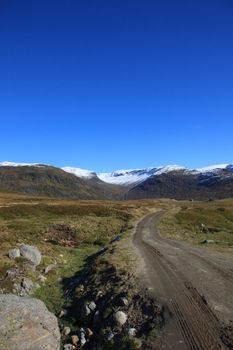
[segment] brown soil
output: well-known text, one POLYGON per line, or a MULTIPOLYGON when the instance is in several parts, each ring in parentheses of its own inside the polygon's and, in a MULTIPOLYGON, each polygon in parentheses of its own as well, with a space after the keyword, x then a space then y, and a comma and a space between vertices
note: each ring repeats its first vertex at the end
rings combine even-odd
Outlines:
POLYGON ((76 247, 78 244, 76 240, 76 234, 74 230, 69 226, 64 224, 54 224, 49 228, 47 233, 46 235, 49 240, 54 243, 57 244, 64 246, 72 247, 76 247))
POLYGON ((227 349, 233 349, 231 320, 233 320, 233 277, 232 273, 233 261, 210 253, 204 249, 190 245, 184 242, 179 242, 161 237, 156 225, 162 214, 161 212, 148 215, 137 226, 134 238, 134 244, 145 263, 144 283, 148 286, 150 290, 164 306, 165 310, 165 320, 164 335, 161 340, 159 346, 164 349, 188 349, 192 350, 227 349))

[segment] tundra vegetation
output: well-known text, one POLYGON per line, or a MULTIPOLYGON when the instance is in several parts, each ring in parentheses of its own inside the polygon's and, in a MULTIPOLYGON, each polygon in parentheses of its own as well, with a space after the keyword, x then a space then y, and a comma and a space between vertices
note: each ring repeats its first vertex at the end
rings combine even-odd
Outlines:
MULTIPOLYGON (((163 210, 165 214, 161 222, 161 232, 171 238, 187 240, 197 244, 205 240, 212 240, 211 248, 226 250, 232 249, 233 239, 233 200, 198 202, 167 200, 115 201, 84 201, 55 199, 5 193, 0 193, 0 293, 15 293, 15 280, 9 279, 9 271, 20 271, 20 275, 29 279, 38 287, 32 289, 30 295, 42 300, 50 311, 59 318, 62 336, 62 345, 69 342, 71 335, 76 336, 77 330, 85 327, 95 334, 85 346, 94 349, 139 349, 146 345, 149 349, 159 336, 163 321, 162 311, 159 305, 152 301, 140 284, 137 274, 137 258, 130 243, 135 223, 146 214, 158 210, 163 210), (17 248, 22 244, 36 246, 43 256, 35 271, 29 268, 24 257, 9 258, 8 253, 10 249, 17 248), (125 321, 128 327, 119 332, 119 325, 115 324, 115 340, 111 339, 113 326, 112 321, 119 310, 128 316, 125 321), (84 315, 85 311, 95 312, 87 305, 93 301, 101 313, 101 324, 96 326, 94 318, 84 315), (138 331, 134 337, 135 326, 138 331)), ((211 245, 203 244, 203 249, 211 245)))

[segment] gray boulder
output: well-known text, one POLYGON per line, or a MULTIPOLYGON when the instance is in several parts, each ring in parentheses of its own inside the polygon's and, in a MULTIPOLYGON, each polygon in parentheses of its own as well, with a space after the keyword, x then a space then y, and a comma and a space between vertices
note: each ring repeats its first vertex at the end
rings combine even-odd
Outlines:
POLYGON ((14 259, 18 257, 20 257, 20 250, 18 249, 10 249, 8 253, 9 258, 14 259))
POLYGON ((59 350, 60 346, 60 333, 56 317, 51 313, 48 310, 42 301, 29 297, 21 297, 11 294, 2 294, 0 297, 0 348, 6 350, 59 350))
POLYGON ((37 247, 24 244, 20 246, 20 251, 21 255, 30 261, 36 266, 40 264, 41 260, 41 254, 37 247))

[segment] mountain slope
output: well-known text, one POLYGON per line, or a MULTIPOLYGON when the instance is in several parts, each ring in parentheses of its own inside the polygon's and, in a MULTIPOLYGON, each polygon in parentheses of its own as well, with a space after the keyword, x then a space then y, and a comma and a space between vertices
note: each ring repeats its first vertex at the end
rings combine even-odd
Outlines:
POLYGON ((88 199, 137 199, 165 197, 179 199, 200 199, 233 197, 233 164, 223 164, 197 169, 191 169, 176 165, 172 165, 143 169, 123 170, 119 170, 112 173, 96 173, 92 171, 70 167, 59 168, 48 165, 38 164, 16 163, 4 162, 0 164, 0 191, 4 191, 21 192, 36 195, 65 198, 88 199))
POLYGON ((124 170, 120 170, 110 173, 102 173, 98 174, 98 177, 103 181, 114 184, 119 184, 123 186, 131 186, 142 182, 146 180, 152 176, 157 175, 175 170, 186 169, 183 167, 181 167, 177 165, 168 165, 170 166, 155 167, 142 169, 124 170))
POLYGON ((0 166, 0 190, 2 191, 21 192, 33 195, 38 195, 52 197, 68 198, 87 199, 117 199, 122 198, 122 190, 120 187, 107 184, 104 183, 96 177, 95 179, 86 179, 80 178, 61 169, 55 167, 44 165, 32 164, 34 165, 6 165, 0 166))
POLYGON ((215 172, 204 172, 180 170, 181 171, 173 171, 150 177, 141 183, 129 189, 125 197, 127 199, 162 198, 187 199, 204 200, 211 198, 222 198, 233 197, 233 172, 229 169, 220 169, 215 172))

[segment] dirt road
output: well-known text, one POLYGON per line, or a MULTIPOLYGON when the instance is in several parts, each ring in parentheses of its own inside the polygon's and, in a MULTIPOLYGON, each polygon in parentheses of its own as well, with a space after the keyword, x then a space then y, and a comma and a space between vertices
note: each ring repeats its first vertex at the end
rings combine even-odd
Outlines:
POLYGON ((166 349, 204 350, 217 349, 233 349, 229 336, 231 337, 231 330, 228 329, 228 336, 223 329, 223 325, 229 325, 233 317, 233 261, 226 260, 222 257, 211 254, 204 249, 190 245, 190 244, 161 237, 157 225, 162 213, 161 212, 147 215, 137 226, 133 242, 144 261, 144 282, 159 301, 164 305, 165 313, 165 318, 164 337, 157 346, 166 349))

